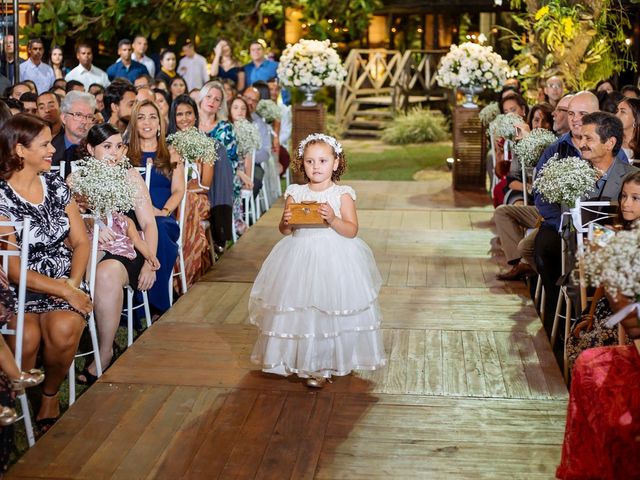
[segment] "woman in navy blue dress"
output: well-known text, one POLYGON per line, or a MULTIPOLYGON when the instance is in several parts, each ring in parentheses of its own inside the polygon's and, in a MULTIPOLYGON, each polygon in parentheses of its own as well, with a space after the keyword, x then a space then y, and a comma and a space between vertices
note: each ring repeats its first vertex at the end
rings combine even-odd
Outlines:
POLYGON ((179 226, 175 216, 185 193, 184 166, 182 159, 173 149, 168 147, 165 140, 165 128, 161 113, 155 103, 146 100, 137 104, 132 113, 128 129, 129 139, 129 155, 133 165, 142 166, 152 162, 150 185, 150 194, 158 230, 158 242, 157 257, 161 265, 156 274, 156 282, 148 292, 150 305, 158 313, 163 313, 170 308, 171 304, 169 295, 170 281, 178 253, 179 226))

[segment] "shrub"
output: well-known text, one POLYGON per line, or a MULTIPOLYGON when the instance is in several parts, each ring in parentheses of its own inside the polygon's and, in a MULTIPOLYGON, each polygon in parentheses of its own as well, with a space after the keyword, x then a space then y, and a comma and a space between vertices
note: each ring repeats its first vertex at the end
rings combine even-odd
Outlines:
POLYGON ((392 144, 400 144, 419 143, 443 141, 449 139, 449 131, 447 122, 445 118, 440 112, 427 109, 415 108, 406 113, 398 114, 393 120, 388 123, 383 132, 382 139, 385 143, 392 144))

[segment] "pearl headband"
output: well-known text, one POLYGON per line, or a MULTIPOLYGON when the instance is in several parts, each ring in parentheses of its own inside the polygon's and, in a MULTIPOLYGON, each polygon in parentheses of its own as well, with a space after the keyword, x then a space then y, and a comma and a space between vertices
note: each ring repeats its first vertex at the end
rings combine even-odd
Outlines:
POLYGON ((309 142, 314 141, 320 141, 325 143, 329 145, 333 150, 335 155, 339 156, 343 151, 342 145, 333 137, 325 134, 319 133, 309 134, 304 140, 302 140, 298 148, 297 153, 298 158, 303 158, 304 152, 306 147, 309 142))

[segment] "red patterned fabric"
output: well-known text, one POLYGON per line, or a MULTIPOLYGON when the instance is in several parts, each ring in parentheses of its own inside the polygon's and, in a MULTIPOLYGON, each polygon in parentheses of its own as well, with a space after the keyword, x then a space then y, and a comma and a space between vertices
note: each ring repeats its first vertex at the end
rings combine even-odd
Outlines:
POLYGON ((634 345, 615 347, 604 347, 585 350, 578 358, 574 366, 561 464, 556 471, 557 478, 582 480, 595 479, 627 480, 640 479, 640 356, 634 345))

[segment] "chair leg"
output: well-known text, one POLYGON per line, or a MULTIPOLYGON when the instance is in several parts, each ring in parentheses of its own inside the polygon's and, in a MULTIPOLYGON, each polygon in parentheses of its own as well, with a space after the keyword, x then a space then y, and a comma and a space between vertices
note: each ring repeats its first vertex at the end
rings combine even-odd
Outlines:
POLYGON ((557 332, 562 309, 563 293, 561 289, 557 302, 551 334, 550 341, 552 348, 555 343, 557 336, 557 332))
POLYGON ((213 239, 210 224, 209 227, 205 229, 205 233, 207 237, 207 240, 209 244, 210 253, 211 257, 212 265, 216 263, 216 257, 213 239))
POLYGON ((563 370, 565 382, 568 384, 569 378, 568 354, 567 349, 567 344, 570 333, 572 314, 572 303, 571 299, 568 295, 565 300, 566 304, 565 313, 564 345, 563 346, 563 359, 564 361, 563 370))
POLYGON ((133 297, 134 293, 132 288, 128 286, 127 291, 127 327, 128 331, 127 336, 127 345, 131 346, 133 342, 133 297))
POLYGON ((99 379, 103 373, 102 368, 99 349, 99 345, 95 320, 93 313, 91 313, 89 317, 88 325, 91 339, 94 357, 94 361, 96 368, 96 375, 99 379))
POLYGON ((33 447, 35 443, 35 437, 32 424, 29 407, 28 400, 25 392, 17 396, 19 398, 21 407, 23 420, 27 437, 29 447, 33 447))
POLYGON ((187 293, 188 287, 186 277, 186 269, 185 265, 184 254, 182 246, 181 246, 179 250, 180 272, 180 278, 182 290, 183 295, 187 293))
POLYGON ((147 328, 151 326, 152 322, 152 317, 150 312, 150 308, 148 299, 148 295, 146 291, 142 291, 143 302, 143 306, 146 318, 147 326, 147 328))
POLYGON ((546 293, 544 287, 542 287, 541 295, 540 314, 540 319, 544 319, 546 308, 546 293))
POLYGON ((69 407, 75 403, 76 397, 75 371, 75 357, 69 368, 68 374, 69 392, 69 407))
POLYGON ((169 297, 169 301, 170 305, 173 305, 173 296, 174 291, 173 286, 173 279, 175 274, 172 273, 172 275, 170 275, 168 286, 169 297))
POLYGON ((534 304, 536 308, 540 308, 540 299, 542 288, 541 277, 542 276, 538 275, 534 297, 534 304))

